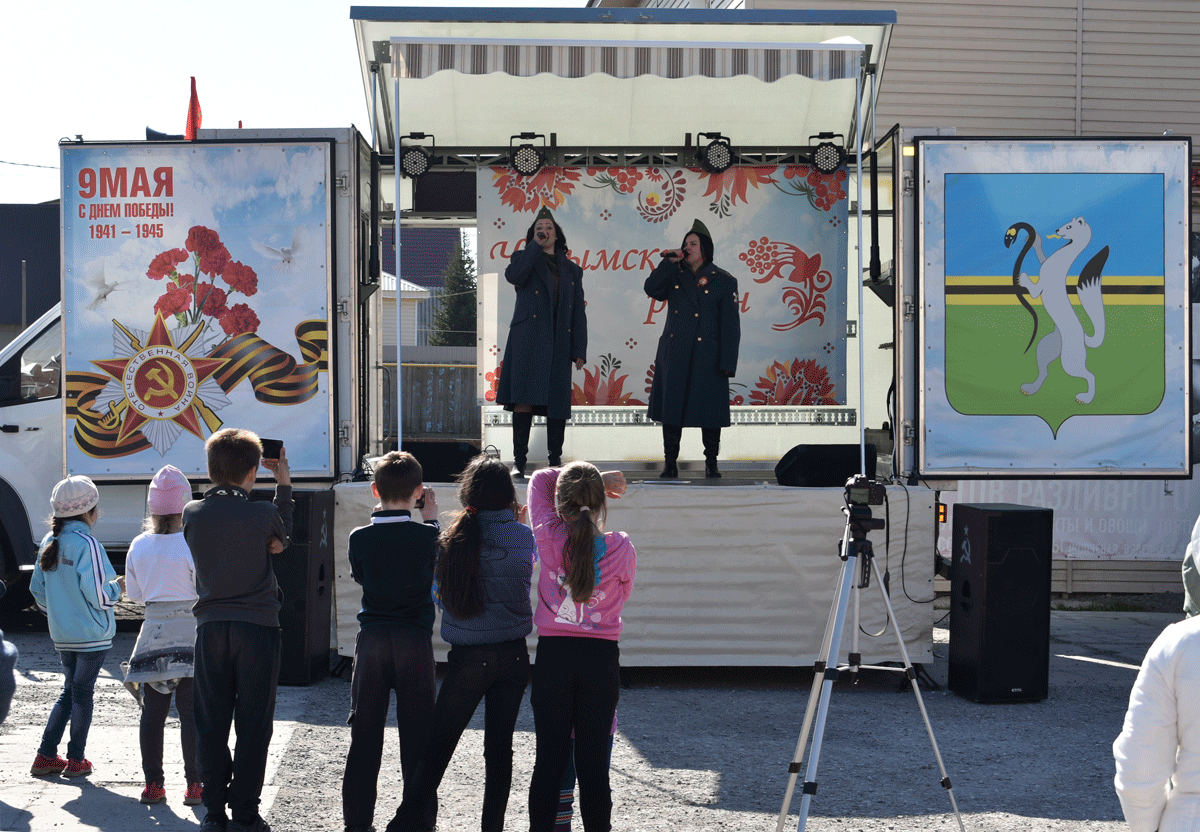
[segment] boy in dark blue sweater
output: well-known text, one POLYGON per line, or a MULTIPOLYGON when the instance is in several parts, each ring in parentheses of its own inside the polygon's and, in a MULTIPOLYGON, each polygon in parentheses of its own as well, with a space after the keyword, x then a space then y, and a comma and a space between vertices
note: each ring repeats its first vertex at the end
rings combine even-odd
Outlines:
MULTIPOLYGON (((431 592, 439 531, 437 524, 438 507, 432 490, 423 486, 421 464, 408 452, 390 452, 376 466, 371 490, 381 502, 369 525, 357 528, 349 536, 348 556, 353 579, 363 586, 363 605, 358 617, 360 628, 355 647, 350 717, 351 737, 342 786, 343 814, 346 832, 364 832, 372 828, 387 711, 392 691, 396 692, 402 775, 406 788, 413 779, 424 748, 435 701, 435 669, 431 641, 434 610, 431 592), (411 515, 418 510, 424 522, 416 522, 411 515)), ((436 798, 430 801, 421 818, 421 828, 434 829, 437 805, 436 798)))

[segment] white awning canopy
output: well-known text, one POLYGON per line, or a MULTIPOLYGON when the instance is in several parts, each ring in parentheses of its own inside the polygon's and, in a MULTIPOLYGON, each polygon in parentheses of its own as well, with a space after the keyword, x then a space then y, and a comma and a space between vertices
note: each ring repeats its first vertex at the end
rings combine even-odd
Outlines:
POLYGON ((351 7, 368 102, 373 111, 378 151, 391 154, 397 132, 431 134, 439 147, 502 147, 519 133, 553 134, 559 147, 607 149, 682 146, 685 134, 720 131, 736 147, 798 147, 822 132, 841 134, 852 148, 859 119, 868 117, 871 66, 879 78, 896 13, 883 11, 611 9, 454 9, 351 7), (856 100, 856 84, 863 83, 863 101, 856 100))

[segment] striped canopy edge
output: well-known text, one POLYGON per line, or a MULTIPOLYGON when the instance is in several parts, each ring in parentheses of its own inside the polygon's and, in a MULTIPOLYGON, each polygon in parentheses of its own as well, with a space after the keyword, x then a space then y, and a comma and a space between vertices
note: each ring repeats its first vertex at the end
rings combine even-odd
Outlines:
POLYGON ((747 75, 769 83, 795 74, 818 82, 857 78, 865 59, 866 46, 855 43, 711 43, 655 42, 468 39, 436 38, 392 38, 391 53, 393 78, 421 80, 446 69, 469 75, 504 74, 516 77, 532 77, 545 72, 561 78, 581 78, 594 74, 606 74, 621 80, 646 76, 669 78, 701 77, 726 78, 747 75))

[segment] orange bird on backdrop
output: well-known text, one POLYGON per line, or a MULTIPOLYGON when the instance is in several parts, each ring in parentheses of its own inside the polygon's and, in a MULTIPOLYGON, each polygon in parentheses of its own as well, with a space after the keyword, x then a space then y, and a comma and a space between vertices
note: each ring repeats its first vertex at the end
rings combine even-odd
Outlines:
POLYGON ((191 76, 191 93, 189 102, 185 132, 185 140, 192 141, 196 140, 198 130, 200 129, 202 121, 202 113, 197 94, 195 77, 191 76))

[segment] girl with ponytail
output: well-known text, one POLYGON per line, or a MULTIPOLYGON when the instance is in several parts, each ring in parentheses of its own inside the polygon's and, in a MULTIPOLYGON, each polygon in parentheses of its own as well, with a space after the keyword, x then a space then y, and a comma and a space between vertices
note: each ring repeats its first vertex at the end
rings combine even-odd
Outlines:
POLYGON ((577 461, 560 468, 536 470, 529 482, 529 509, 541 564, 535 620, 539 636, 536 662, 532 672, 531 703, 535 718, 536 756, 529 797, 530 832, 550 832, 554 829, 563 775, 573 755, 580 791, 580 814, 586 832, 609 832, 612 806, 609 778, 609 742, 620 689, 618 640, 622 627, 621 610, 633 587, 636 570, 636 551, 624 532, 603 532, 607 497, 617 499, 625 492, 625 477, 618 471, 601 473, 590 463, 577 461))
POLYGON ((51 530, 42 541, 29 588, 38 606, 48 616, 48 628, 64 670, 64 688, 49 716, 30 773, 35 776, 62 775, 70 777, 91 775, 92 766, 84 754, 93 713, 95 681, 111 646, 115 628, 114 606, 124 590, 124 578, 118 578, 102 545, 89 532, 99 516, 99 493, 89 477, 71 476, 56 484, 51 496, 52 515, 51 530), (70 730, 66 760, 58 755, 58 747, 69 722, 70 730))
POLYGON ((512 778, 512 737, 530 670, 525 637, 533 630, 530 597, 532 566, 536 557, 533 534, 523 522, 526 511, 518 502, 509 468, 497 459, 483 455, 473 458, 460 477, 458 496, 464 509, 440 535, 441 550, 435 570, 443 640, 451 645, 446 673, 436 700, 431 733, 423 759, 411 783, 406 782, 403 801, 388 829, 392 832, 417 829, 421 811, 435 794, 459 740, 482 698, 486 700, 484 735, 485 782, 481 829, 485 832, 502 832, 512 778))

